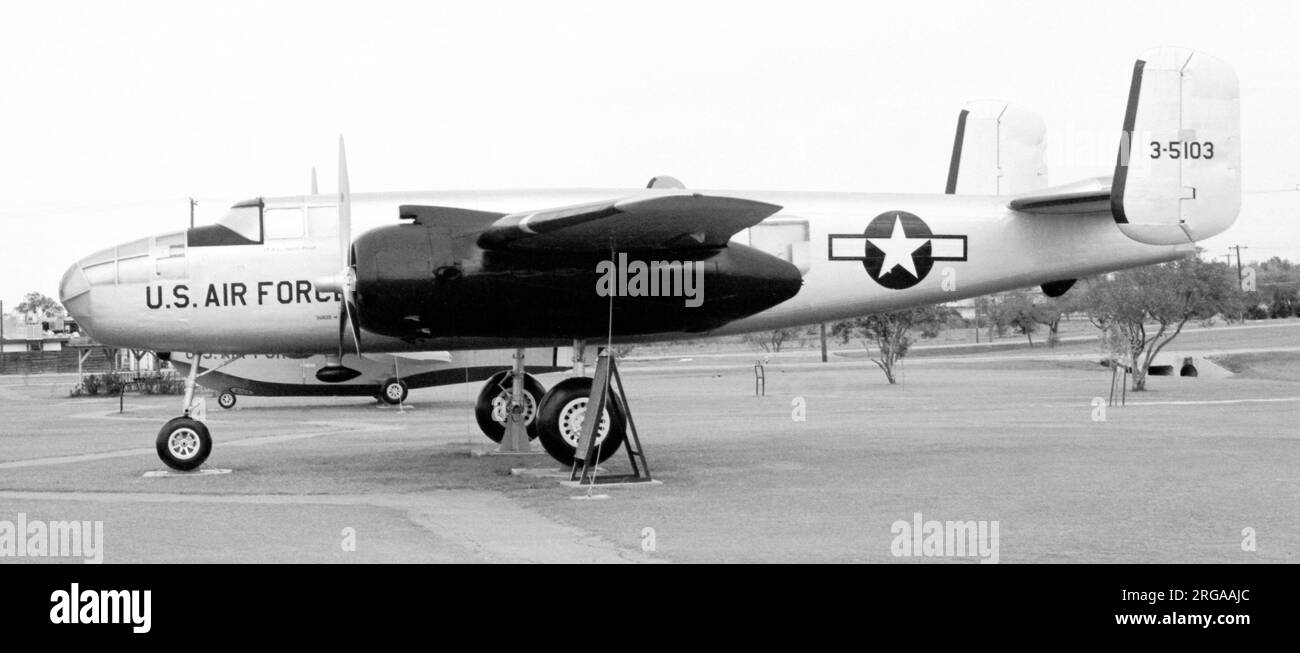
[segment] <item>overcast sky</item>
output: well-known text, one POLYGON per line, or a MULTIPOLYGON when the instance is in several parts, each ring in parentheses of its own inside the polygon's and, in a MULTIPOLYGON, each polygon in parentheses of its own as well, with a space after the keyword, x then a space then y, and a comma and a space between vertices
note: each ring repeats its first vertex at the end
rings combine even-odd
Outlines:
MULTIPOLYGON (((639 187, 655 174, 671 174, 699 188, 906 192, 942 191, 956 115, 965 100, 1009 99, 1041 114, 1047 123, 1051 183, 1111 174, 1133 58, 1150 46, 1181 45, 1205 51, 1234 64, 1242 81, 1243 174, 1246 191, 1295 189, 1300 182, 1300 10, 1294 2, 753 2, 286 2, 227 2, 7 2, 0 11, 0 294, 8 310, 30 289, 55 295, 60 275, 72 262, 102 247, 188 224, 187 196, 200 197, 199 221, 214 220, 234 199, 307 192, 310 166, 319 166, 322 190, 334 189, 336 135, 346 133, 354 191, 567 186, 639 187)), ((1239 242, 1246 261, 1277 255, 1300 260, 1300 192, 1248 193, 1237 225, 1204 245, 1216 255, 1239 242)))

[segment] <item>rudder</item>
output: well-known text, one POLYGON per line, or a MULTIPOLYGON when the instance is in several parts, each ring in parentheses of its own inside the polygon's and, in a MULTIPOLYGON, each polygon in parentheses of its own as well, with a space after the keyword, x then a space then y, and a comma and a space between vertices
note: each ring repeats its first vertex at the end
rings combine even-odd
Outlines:
POLYGON ((1154 245, 1173 245, 1202 240, 1226 230, 1236 219, 1241 203, 1239 82, 1230 66, 1205 54, 1182 48, 1161 48, 1145 52, 1135 64, 1111 194, 1111 211, 1120 229, 1133 240, 1154 245))

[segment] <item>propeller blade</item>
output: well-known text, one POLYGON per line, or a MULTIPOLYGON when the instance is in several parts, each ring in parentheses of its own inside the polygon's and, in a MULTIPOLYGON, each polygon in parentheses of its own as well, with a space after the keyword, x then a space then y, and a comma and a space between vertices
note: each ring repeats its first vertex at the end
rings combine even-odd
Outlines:
MULTIPOLYGON (((356 314, 356 307, 352 302, 345 299, 343 306, 343 314, 340 316, 346 321, 346 325, 350 328, 357 356, 362 357, 359 338, 360 334, 360 329, 356 314)), ((342 355, 343 344, 342 339, 345 326, 342 322, 340 325, 340 359, 342 355)))
MULTIPOLYGON (((332 289, 336 286, 341 297, 339 316, 337 358, 318 370, 316 376, 320 381, 333 383, 346 381, 360 376, 360 372, 341 365, 346 350, 345 335, 350 330, 357 356, 361 358, 360 329, 355 301, 355 271, 349 255, 351 250, 351 199, 344 140, 341 134, 339 140, 339 205, 338 210, 339 224, 338 228, 340 272, 337 278, 327 285, 332 289)), ((313 167, 313 191, 315 191, 315 172, 313 167)))
POLYGON ((344 140, 341 134, 339 140, 339 192, 340 200, 338 213, 339 221, 340 265, 344 267, 349 265, 349 252, 351 241, 350 235, 351 217, 351 200, 344 140))

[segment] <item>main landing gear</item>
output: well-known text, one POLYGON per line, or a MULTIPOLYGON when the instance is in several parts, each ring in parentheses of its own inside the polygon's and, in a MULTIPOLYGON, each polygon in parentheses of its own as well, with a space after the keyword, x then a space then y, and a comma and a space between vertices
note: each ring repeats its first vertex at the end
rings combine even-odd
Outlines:
MULTIPOLYGON (((539 438, 547 453, 563 465, 571 467, 578 460, 576 455, 593 381, 591 377, 572 377, 556 385, 543 397, 539 410, 539 438)), ((618 399, 612 396, 602 414, 595 441, 599 451, 598 461, 603 462, 618 451, 626 436, 626 413, 618 399)))
MULTIPOLYGON (((506 370, 494 375, 488 379, 479 394, 475 405, 475 416, 482 432, 494 442, 500 443, 506 431, 509 416, 516 406, 512 405, 512 371, 506 370)), ((545 387, 532 375, 525 373, 522 401, 517 407, 522 415, 530 441, 538 436, 536 419, 538 406, 546 393, 545 387)))
MULTIPOLYGON (((535 377, 522 371, 522 350, 516 356, 516 370, 501 371, 489 379, 479 394, 475 409, 476 418, 482 432, 494 442, 500 443, 506 433, 512 413, 521 415, 530 441, 537 438, 550 456, 567 467, 574 464, 592 381, 590 377, 572 377, 561 382, 548 391, 535 377), (513 376, 516 372, 524 378, 518 403, 513 400, 513 376)), ((603 414, 596 440, 600 450, 599 461, 604 461, 618 451, 626 436, 626 412, 616 398, 608 403, 603 414)))

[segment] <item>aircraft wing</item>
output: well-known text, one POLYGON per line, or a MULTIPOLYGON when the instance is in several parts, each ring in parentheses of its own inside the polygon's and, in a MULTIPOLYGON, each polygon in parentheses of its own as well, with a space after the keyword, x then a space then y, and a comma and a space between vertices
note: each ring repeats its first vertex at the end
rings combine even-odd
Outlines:
POLYGON ((676 194, 609 201, 545 210, 505 215, 482 232, 478 240, 479 247, 490 250, 508 250, 569 252, 643 249, 648 250, 723 248, 734 234, 757 223, 781 210, 781 206, 737 198, 696 194, 676 194))
POLYGON ((1015 197, 1008 204, 1009 208, 1019 212, 1037 215, 1074 215, 1103 213, 1107 215, 1111 214, 1111 187, 1109 178, 1096 178, 1067 185, 1044 189, 1036 192, 1015 197))

